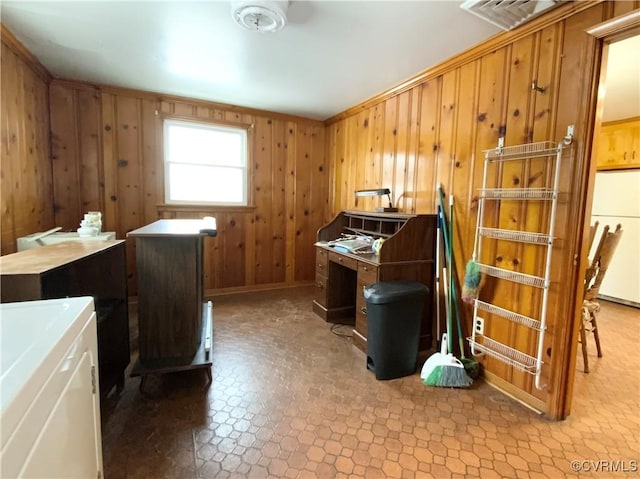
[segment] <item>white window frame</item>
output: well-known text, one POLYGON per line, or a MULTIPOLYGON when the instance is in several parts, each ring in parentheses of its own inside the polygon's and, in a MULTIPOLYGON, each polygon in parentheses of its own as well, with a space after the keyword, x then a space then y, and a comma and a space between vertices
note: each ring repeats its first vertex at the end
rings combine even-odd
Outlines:
MULTIPOLYGON (((249 204, 249 140, 248 126, 243 126, 232 125, 214 122, 204 122, 172 118, 165 118, 163 122, 163 141, 164 189, 165 204, 174 205, 197 205, 220 206, 248 206, 249 204), (198 162, 198 166, 206 166, 225 167, 242 170, 242 200, 238 202, 211 201, 193 200, 172 200, 170 194, 170 174, 169 174, 171 162, 168 157, 169 147, 169 139, 168 128, 173 125, 209 130, 239 133, 243 146, 241 154, 241 160, 243 164, 240 167, 221 164, 215 162, 215 158, 209 163, 202 164, 198 162)), ((183 161, 179 164, 185 164, 183 161)))

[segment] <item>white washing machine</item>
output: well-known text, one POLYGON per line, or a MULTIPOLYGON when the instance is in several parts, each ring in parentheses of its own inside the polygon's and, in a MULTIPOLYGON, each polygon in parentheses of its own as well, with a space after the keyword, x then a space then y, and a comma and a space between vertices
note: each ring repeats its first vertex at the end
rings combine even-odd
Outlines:
POLYGON ((84 479, 103 477, 98 378, 97 334, 93 298, 81 297, 0 304, 0 477, 7 479, 11 478, 84 479))

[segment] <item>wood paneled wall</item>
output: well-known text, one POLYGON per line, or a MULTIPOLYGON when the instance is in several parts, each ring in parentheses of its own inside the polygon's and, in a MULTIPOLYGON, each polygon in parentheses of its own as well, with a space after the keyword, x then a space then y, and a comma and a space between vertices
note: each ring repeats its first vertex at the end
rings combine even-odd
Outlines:
POLYGON ((0 255, 16 252, 16 239, 27 234, 49 229, 54 226, 53 199, 51 184, 51 168, 49 160, 49 116, 48 85, 50 78, 42 66, 15 38, 9 31, 2 27, 0 60, 1 84, 0 118, 1 122, 0 185, 0 226, 1 236, 0 255))
MULTIPOLYGON (((568 376, 564 368, 574 360, 567 357, 574 334, 574 305, 581 275, 579 271, 585 195, 595 102, 592 83, 599 65, 598 41, 585 33, 585 29, 638 6, 629 2, 566 6, 518 30, 508 32, 390 92, 384 93, 327 121, 327 153, 332 171, 331 209, 334 214, 343 209, 372 209, 380 199, 354 198, 354 189, 390 187, 395 205, 404 213, 435 213, 437 202, 437 186, 442 184, 445 194, 455 196, 454 247, 458 285, 464 281, 464 266, 472 256, 477 216, 478 190, 482 183, 483 150, 497 147, 499 137, 504 137, 506 146, 548 140, 558 143, 571 123, 577 130, 573 148, 564 156, 560 176, 560 195, 553 261, 543 373, 544 390, 536 390, 532 376, 490 358, 482 359, 487 378, 531 405, 558 419, 569 413, 568 403, 564 403, 568 376), (544 90, 532 90, 532 81, 544 90)), ((511 270, 543 273, 544 247, 483 240, 483 262, 511 270)), ((523 205, 513 202, 488 202, 486 214, 496 227, 532 231, 545 231, 549 210, 537 204, 523 205)), ((539 317, 541 297, 540 290, 489 278, 480 297, 506 308, 539 317)), ((539 186, 551 173, 542 160, 532 160, 523 165, 507 164, 493 172, 489 179, 493 186, 513 186, 524 182, 532 187, 539 186)), ((537 333, 505 320, 487 323, 486 335, 536 356, 537 333)), ((470 335, 471 309, 465 305, 466 332, 470 335)))
MULTIPOLYGON (((84 211, 95 210, 103 211, 103 229, 116 232, 118 238, 125 238, 127 232, 161 218, 196 218, 208 215, 216 217, 219 230, 218 237, 205 239, 205 290, 240 290, 312 281, 314 273, 314 242, 317 229, 328 220, 328 171, 324 151, 324 125, 320 122, 260 111, 179 98, 156 96, 143 92, 87 85, 68 81, 53 81, 50 91, 53 171, 56 225, 76 229, 84 211), (162 119, 166 116, 253 126, 250 131, 253 205, 247 208, 181 207, 163 205, 162 119)), ((128 240, 129 292, 135 295, 135 244, 128 240)))

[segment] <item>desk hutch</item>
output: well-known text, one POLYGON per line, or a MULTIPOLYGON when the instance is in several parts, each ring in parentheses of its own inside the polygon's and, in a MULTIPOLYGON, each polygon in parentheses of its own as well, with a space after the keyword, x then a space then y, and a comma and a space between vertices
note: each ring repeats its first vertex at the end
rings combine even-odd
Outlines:
POLYGON ((364 287, 377 282, 400 280, 419 281, 428 287, 423 314, 420 337, 420 350, 431 348, 432 338, 432 312, 435 270, 436 214, 424 214, 380 213, 359 211, 342 211, 331 222, 319 229, 317 235, 316 258, 315 297, 313 304, 313 311, 329 323, 354 320, 353 341, 358 348, 366 352, 367 332, 366 304, 363 293, 364 287), (378 254, 353 254, 337 251, 326 243, 339 237, 342 233, 365 235, 385 240, 378 254))

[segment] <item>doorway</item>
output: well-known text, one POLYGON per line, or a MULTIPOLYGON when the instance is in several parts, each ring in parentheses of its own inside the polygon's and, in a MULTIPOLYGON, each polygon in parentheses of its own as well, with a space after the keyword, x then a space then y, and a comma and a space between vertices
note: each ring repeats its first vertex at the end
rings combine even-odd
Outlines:
MULTIPOLYGON (((612 232, 619 222, 622 226, 625 245, 620 244, 614 255, 616 265, 612 264, 605 278, 607 287, 601 288, 602 308, 598 322, 603 342, 603 359, 597 358, 595 343, 592 337, 587 337, 590 373, 584 374, 581 354, 579 350, 574 371, 573 408, 578 415, 600 403, 605 410, 612 405, 612 397, 637 396, 638 377, 629 378, 629 371, 635 371, 635 364, 626 364, 640 347, 638 328, 640 319, 640 285, 628 280, 634 268, 640 268, 640 204, 638 196, 640 188, 640 148, 638 144, 640 132, 640 61, 636 55, 640 44, 640 18, 635 11, 627 21, 619 19, 616 27, 612 22, 594 27, 589 33, 602 40, 602 60, 595 120, 588 195, 585 200, 585 231, 597 220, 600 224, 596 237, 597 239, 604 225, 609 225, 612 232), (607 391, 607 384, 616 384, 609 399, 598 398, 598 391, 607 391), (631 146, 627 146, 623 137, 636 127, 629 135, 631 146), (611 375, 622 373, 626 376, 618 381, 611 375)), ((637 404, 630 409, 637 412, 637 404)))
MULTIPOLYGON (((602 112, 600 125, 596 125, 594 133, 594 146, 592 158, 596 163, 596 167, 591 214, 591 224, 599 223, 595 238, 599 238, 606 225, 613 231, 619 223, 624 231, 622 237, 600 288, 599 296, 604 299, 640 308, 640 58, 637 53, 640 49, 640 34, 609 44, 602 65, 604 83, 600 87, 598 111, 602 112)), ((591 257, 596 245, 593 245, 589 256, 591 257)))

